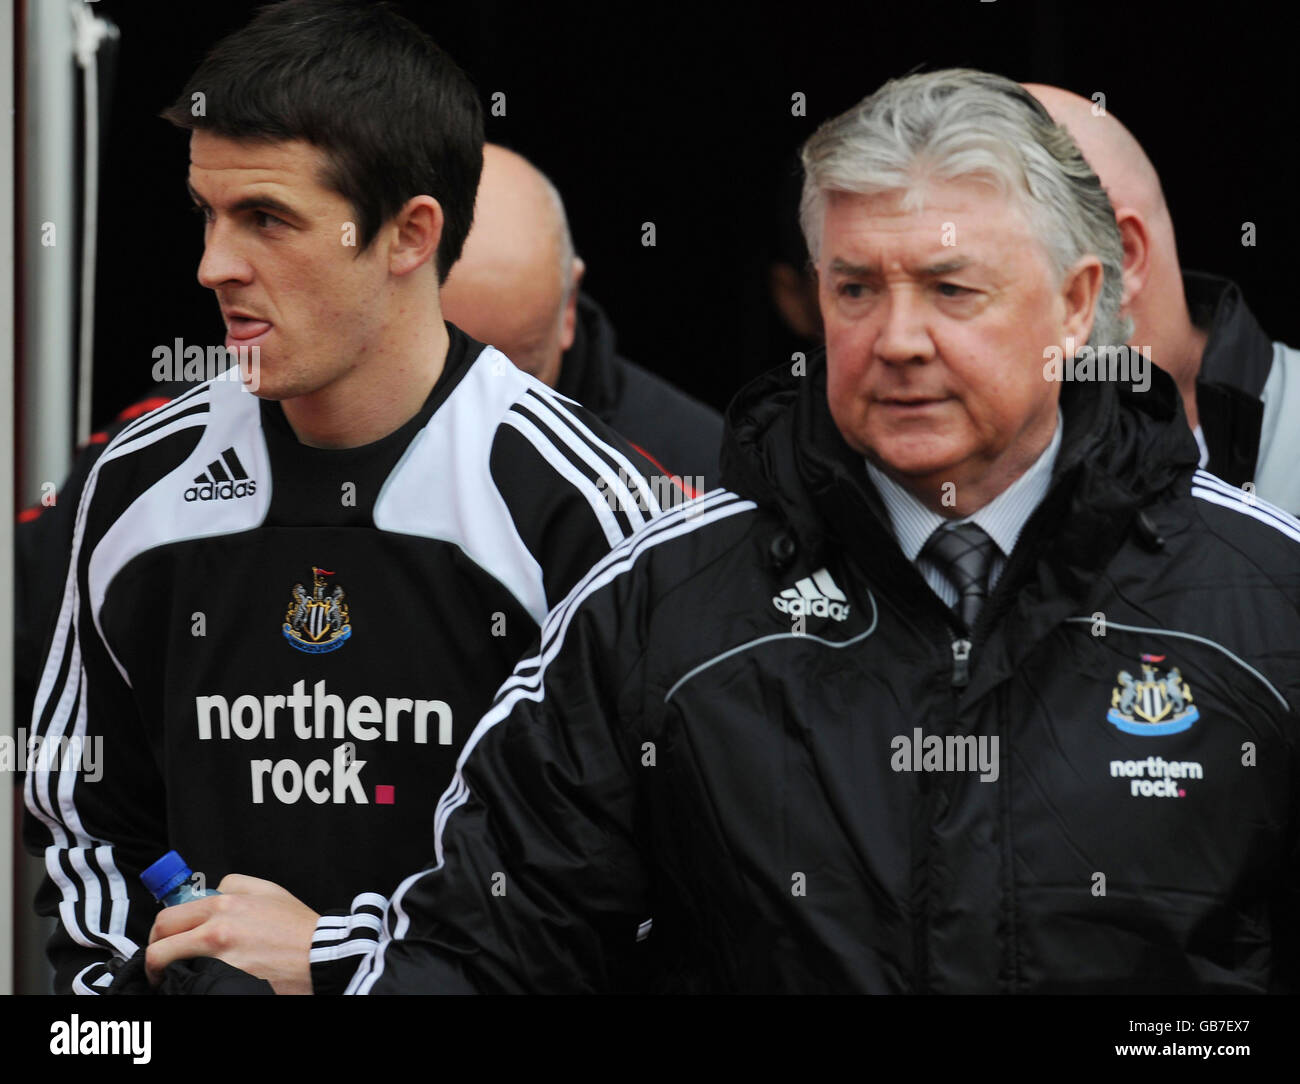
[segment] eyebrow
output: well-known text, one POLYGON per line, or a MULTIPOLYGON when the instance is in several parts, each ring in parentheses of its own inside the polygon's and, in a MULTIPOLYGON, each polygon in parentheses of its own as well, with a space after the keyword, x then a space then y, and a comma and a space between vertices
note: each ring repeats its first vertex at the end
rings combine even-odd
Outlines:
MULTIPOLYGON (((290 218, 300 219, 301 217, 297 210, 289 205, 271 196, 252 196, 243 198, 232 205, 229 211, 236 213, 253 210, 261 210, 270 212, 290 218)), ((188 180, 185 185, 192 200, 197 204, 204 207, 209 206, 208 202, 200 196, 188 180)))
MULTIPOLYGON (((973 265, 973 261, 965 257, 959 257, 929 265, 918 269, 917 273, 919 277, 931 278, 940 277, 965 270, 973 265)), ((879 267, 851 263, 837 258, 831 261, 830 268, 831 273, 859 277, 864 277, 879 274, 879 267)))

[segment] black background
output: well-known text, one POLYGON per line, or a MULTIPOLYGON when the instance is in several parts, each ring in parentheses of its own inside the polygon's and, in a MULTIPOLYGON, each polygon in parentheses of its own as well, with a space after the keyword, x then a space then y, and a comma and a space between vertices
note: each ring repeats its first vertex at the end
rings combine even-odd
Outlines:
MULTIPOLYGON (((1300 341, 1290 255, 1300 239, 1293 215, 1297 89, 1294 41, 1271 15, 1245 4, 1212 6, 1213 19, 1185 5, 1132 10, 1132 4, 1082 3, 1067 7, 1010 0, 741 6, 702 10, 662 6, 403 3, 398 8, 428 31, 469 73, 486 108, 494 91, 506 93, 507 116, 487 118, 487 137, 522 152, 552 177, 566 200, 576 244, 588 267, 586 286, 613 317, 623 352, 721 408, 745 380, 790 355, 766 296, 766 267, 782 208, 775 194, 780 172, 793 168, 793 151, 817 126, 893 77, 914 69, 964 65, 1107 97, 1106 105, 1145 145, 1164 183, 1184 265, 1232 276, 1271 337, 1300 341), (806 94, 807 117, 791 116, 791 94, 806 94), (657 246, 641 246, 641 223, 656 224, 657 246), (1257 225, 1256 247, 1240 244, 1245 221, 1257 225)), ((188 137, 157 117, 216 39, 245 23, 258 4, 234 0, 215 3, 103 0, 95 8, 119 25, 122 36, 104 145, 97 296, 95 423, 100 424, 149 387, 153 348, 179 336, 188 343, 220 343, 224 334, 214 299, 195 279, 202 234, 185 192, 188 137)))

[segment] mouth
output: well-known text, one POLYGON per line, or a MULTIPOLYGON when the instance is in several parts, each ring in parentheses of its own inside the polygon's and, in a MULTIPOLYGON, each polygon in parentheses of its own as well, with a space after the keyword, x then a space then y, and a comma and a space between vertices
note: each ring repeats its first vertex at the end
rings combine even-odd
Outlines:
POLYGON ((253 317, 251 315, 234 312, 228 312, 224 314, 227 327, 226 346, 249 346, 259 344, 273 326, 270 322, 253 317))
POLYGON ((875 401, 877 405, 891 410, 903 412, 917 412, 943 404, 949 400, 950 396, 878 396, 875 401))

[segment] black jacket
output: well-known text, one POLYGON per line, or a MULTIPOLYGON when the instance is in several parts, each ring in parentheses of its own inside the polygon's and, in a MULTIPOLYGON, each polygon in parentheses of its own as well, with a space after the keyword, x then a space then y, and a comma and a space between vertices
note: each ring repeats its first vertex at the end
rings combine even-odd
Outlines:
POLYGON ((1225 480, 1238 486, 1255 478, 1263 414, 1261 397, 1274 359, 1274 346, 1246 305, 1238 286, 1230 280, 1204 273, 1183 270, 1184 290, 1193 324, 1209 333, 1197 378, 1197 403, 1203 435, 1209 451, 1208 467, 1225 480))
POLYGON ((1203 437, 1209 454, 1206 467, 1229 483, 1240 486, 1293 514, 1300 513, 1300 482, 1295 469, 1300 460, 1300 351, 1269 339, 1245 303, 1238 287, 1228 279, 1202 273, 1183 271, 1184 287, 1191 318, 1208 333, 1195 388, 1203 437))
POLYGON ((557 390, 581 403, 670 475, 682 476, 694 494, 719 486, 718 462, 723 422, 718 412, 683 393, 664 380, 618 355, 613 326, 599 305, 585 294, 579 293, 574 343, 563 357, 557 390))
POLYGON ((896 546, 879 498, 829 417, 822 361, 803 378, 779 370, 750 385, 730 408, 723 478, 739 495, 715 493, 666 515, 603 559, 545 623, 538 656, 522 661, 469 741, 436 816, 435 865, 403 883, 387 905, 323 920, 313 958, 317 990, 610 990, 626 981, 627 966, 646 965, 657 988, 726 991, 1059 992, 1296 990, 1300 953, 1297 749, 1300 697, 1300 525, 1195 469, 1196 451, 1171 380, 1159 371, 1145 396, 1104 384, 1063 386, 1064 435, 1050 492, 1026 526, 966 648, 950 613, 896 546))

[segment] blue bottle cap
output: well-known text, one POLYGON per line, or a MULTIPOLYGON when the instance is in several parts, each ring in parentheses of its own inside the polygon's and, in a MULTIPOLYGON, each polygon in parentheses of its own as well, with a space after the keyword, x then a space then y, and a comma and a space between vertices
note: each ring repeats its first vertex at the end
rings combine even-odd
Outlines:
POLYGON ((145 886, 155 898, 160 901, 174 889, 192 878, 192 871, 182 857, 174 850, 168 852, 141 873, 140 877, 145 886))

